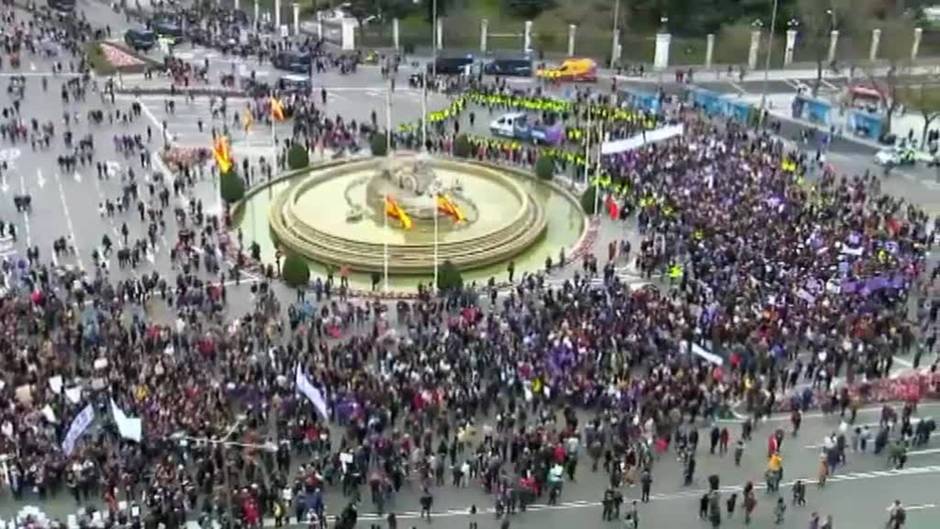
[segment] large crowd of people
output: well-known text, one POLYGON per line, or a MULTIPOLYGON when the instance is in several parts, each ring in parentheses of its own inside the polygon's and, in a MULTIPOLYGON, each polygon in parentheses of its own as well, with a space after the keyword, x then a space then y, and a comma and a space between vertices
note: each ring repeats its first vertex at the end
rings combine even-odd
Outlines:
MULTIPOLYGON (((227 527, 258 527, 265 518, 325 525, 328 506, 342 527, 354 525, 360 501, 381 515, 396 510, 395 493, 411 487, 429 518, 436 488, 475 485, 490 493, 497 514, 520 512, 534 501, 556 502, 583 462, 607 474, 603 518, 619 516, 625 483, 641 483, 646 502, 658 454, 671 449, 683 459, 687 484, 694 475, 698 431, 739 404, 756 419, 746 421, 740 446, 758 419, 782 407, 799 411, 836 402, 844 411, 864 401, 856 383, 889 375, 894 355, 916 348, 930 356, 919 322, 935 323, 938 305, 929 305, 912 319, 908 302, 938 275, 924 267, 935 224, 916 206, 880 193, 874 175, 842 175, 788 149, 770 134, 727 122, 715 122, 680 104, 672 116, 687 127, 682 138, 601 159, 605 186, 625 235, 597 258, 561 264, 564 281, 548 282, 544 273, 524 274, 499 293, 496 282, 391 305, 380 301, 339 299, 333 277, 316 278, 308 296, 317 303, 282 301, 271 278, 242 282, 244 242, 194 200, 182 205, 170 199, 187 195, 201 177, 188 171, 206 157, 179 161, 173 183, 149 166, 150 137, 119 135, 114 140, 132 168, 121 174, 121 193, 100 208, 124 241, 111 241, 105 233, 88 271, 52 266, 36 248, 34 259, 3 262, 7 287, 0 299, 0 472, 4 490, 17 499, 70 493, 79 505, 98 505, 105 524, 176 528, 186 519, 216 520, 227 527), (159 235, 173 239, 171 271, 138 269, 159 235), (90 405, 97 417, 69 451, 62 447, 74 421, 90 405), (654 284, 637 290, 621 283, 613 269, 631 263, 654 284), (120 430, 113 408, 142 421, 143 437, 132 441, 120 430), (296 389, 301 376, 325 396, 325 411, 296 389), (108 266, 112 245, 131 271, 124 275, 108 266), (632 249, 625 233, 635 221, 642 243, 632 249), (233 288, 245 303, 229 304, 233 288), (144 233, 130 234, 136 216, 144 233)), ((295 142, 335 149, 380 126, 326 117, 313 96, 288 101, 295 142)), ((437 119, 430 138, 435 151, 450 152, 462 112, 519 104, 511 89, 489 86, 475 92, 457 112, 437 119)), ((80 41, 45 18, 28 27, 9 10, 5 22, 25 30, 5 34, 6 45, 32 54, 36 40, 80 41)), ((514 146, 523 156, 479 138, 472 156, 534 164, 540 148, 514 146)), ((98 167, 98 179, 110 178, 92 143, 66 144, 60 156, 98 167)), ((64 104, 98 87, 88 75, 61 84, 64 104)), ((140 111, 102 97, 103 112, 131 125, 140 111)), ((19 130, 29 119, 17 109, 4 110, 3 130, 19 130)), ((712 451, 728 452, 731 433, 713 428, 712 451)), ((611 114, 623 136, 644 124, 611 114)), ((578 100, 563 109, 575 115, 601 107, 578 100)), ((244 111, 263 121, 268 111, 258 99, 244 111)), ((72 70, 81 75, 86 67, 76 54, 72 70)), ((415 130, 402 130, 402 138, 415 142, 415 130)), ((4 133, 3 144, 26 141, 4 133)), ((780 440, 768 453, 773 467, 780 440)), ((178 76, 192 71, 174 63, 178 76)), ((56 130, 45 132, 58 145, 56 130)))

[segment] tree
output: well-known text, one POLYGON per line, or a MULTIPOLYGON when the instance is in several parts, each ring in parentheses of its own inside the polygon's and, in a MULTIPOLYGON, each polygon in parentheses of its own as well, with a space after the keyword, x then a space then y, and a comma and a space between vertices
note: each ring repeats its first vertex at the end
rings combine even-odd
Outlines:
POLYGON ((285 258, 281 268, 282 272, 282 277, 287 284, 295 288, 303 288, 307 286, 310 275, 309 267, 306 261, 300 256, 290 252, 285 258))
POLYGON ((580 198, 581 206, 584 212, 589 215, 594 215, 596 212, 595 205, 596 207, 596 186, 590 185, 585 189, 580 198))
POLYGON ((750 46, 752 27, 748 24, 740 23, 722 27, 716 39, 716 62, 734 64, 743 64, 747 62, 750 46))
POLYGON ((899 69, 910 64, 914 32, 914 26, 911 19, 889 15, 884 19, 875 21, 875 27, 880 28, 882 32, 879 51, 879 57, 888 63, 888 69, 885 75, 881 76, 876 75, 873 64, 866 69, 866 73, 870 86, 878 92, 884 112, 884 134, 890 134, 894 114, 900 105, 900 99, 898 91, 898 83, 899 69))
POLYGON ((385 133, 375 132, 370 139, 370 145, 373 156, 386 156, 388 153, 388 145, 385 133))
POLYGON ((921 112, 924 122, 922 131, 921 148, 926 149, 928 131, 932 122, 940 116, 940 85, 927 85, 922 84, 915 86, 909 86, 899 91, 899 97, 906 106, 921 112))
POLYGON ((445 292, 462 289, 463 283, 462 275, 457 267, 449 260, 446 260, 438 266, 438 289, 445 292))
POLYGON ((535 166, 535 173, 538 178, 544 180, 552 180, 555 172, 555 160, 549 155, 541 155, 538 159, 535 166))
POLYGON ((472 145, 467 135, 465 134, 460 134, 455 139, 453 147, 453 155, 460 158, 469 158, 472 154, 472 145))
POLYGON ((300 143, 294 142, 288 151, 287 159, 289 168, 294 170, 306 168, 309 164, 309 156, 306 148, 300 143))
MULTIPOLYGON (((831 38, 831 32, 838 27, 845 28, 851 19, 849 15, 851 10, 856 9, 851 0, 797 0, 797 10, 799 14, 799 30, 801 39, 811 48, 817 71, 816 79, 812 89, 813 98, 817 96, 822 81, 823 67, 824 60, 828 59, 828 54, 831 38)), ((843 39, 844 43, 849 39, 843 39)))
POLYGON ((231 204, 240 200, 244 197, 246 189, 244 181, 237 173, 234 169, 220 175, 220 193, 222 198, 226 203, 231 204))
POLYGON ((551 0, 503 0, 504 5, 507 12, 518 17, 530 20, 536 17, 545 10, 551 7, 555 3, 551 0))

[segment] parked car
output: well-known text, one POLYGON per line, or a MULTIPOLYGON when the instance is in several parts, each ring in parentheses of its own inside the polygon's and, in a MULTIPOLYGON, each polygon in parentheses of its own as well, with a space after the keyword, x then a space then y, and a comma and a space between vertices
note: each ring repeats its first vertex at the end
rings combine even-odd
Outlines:
POLYGON ((503 58, 496 59, 488 63, 484 66, 484 73, 488 75, 513 76, 530 77, 533 72, 532 61, 527 58, 503 58))
POLYGON ((913 148, 902 146, 895 146, 883 149, 877 152, 874 157, 874 162, 879 165, 888 166, 913 165, 916 160, 916 153, 913 148))
POLYGON ((277 90, 282 93, 310 94, 312 87, 309 77, 302 75, 290 74, 279 78, 276 85, 277 90))
POLYGON ((438 57, 435 61, 427 63, 426 67, 429 74, 448 75, 457 75, 465 73, 469 67, 472 67, 474 63, 474 57, 471 55, 456 57, 438 57))
POLYGON ((539 144, 558 145, 563 139, 563 130, 560 124, 547 125, 531 122, 527 114, 522 112, 512 112, 501 116, 490 123, 490 131, 494 136, 510 138, 539 144))
POLYGON ((543 68, 536 71, 536 76, 546 79, 562 81, 585 82, 595 82, 597 79, 597 64, 593 59, 585 58, 570 58, 563 61, 559 66, 552 68, 543 68))
POLYGON ((309 72, 311 64, 311 59, 310 54, 294 52, 281 52, 276 55, 272 61, 273 66, 278 69, 292 72, 305 74, 309 72))
POLYGON ((162 18, 156 19, 151 23, 151 29, 158 37, 172 39, 173 43, 177 44, 184 39, 184 34, 180 25, 169 19, 162 18))
POLYGON ((152 47, 156 45, 157 37, 153 31, 145 28, 131 28, 124 33, 124 41, 128 46, 136 51, 149 51, 152 47))

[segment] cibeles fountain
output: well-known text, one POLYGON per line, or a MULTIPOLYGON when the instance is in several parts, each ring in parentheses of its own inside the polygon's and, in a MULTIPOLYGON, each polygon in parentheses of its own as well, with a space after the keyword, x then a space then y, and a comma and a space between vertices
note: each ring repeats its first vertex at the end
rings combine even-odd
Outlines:
POLYGON ((391 157, 381 161, 379 173, 367 178, 365 207, 357 203, 353 197, 349 197, 347 201, 350 206, 349 220, 354 220, 362 216, 367 209, 374 215, 384 215, 387 197, 395 201, 417 224, 422 224, 426 221, 433 222, 436 213, 438 217, 438 231, 471 227, 478 217, 478 211, 473 199, 463 195, 463 187, 458 177, 448 182, 443 181, 432 166, 430 158, 426 153, 416 155, 391 157), (455 225, 441 218, 437 200, 437 194, 445 196, 459 207, 465 218, 455 225))
POLYGON ((518 274, 543 268, 547 256, 557 260, 561 248, 570 257, 586 236, 588 224, 576 197, 564 186, 534 179, 530 171, 474 161, 398 152, 393 157, 376 157, 329 161, 284 176, 265 186, 253 189, 237 209, 236 220, 247 245, 254 240, 260 245, 262 262, 274 264, 278 250, 306 256, 315 276, 329 269, 348 268, 352 287, 369 288, 371 274, 383 272, 386 245, 388 250, 390 288, 402 293, 433 277, 435 232, 438 240, 438 262, 451 261, 461 270, 465 280, 484 281, 493 275, 505 279, 506 263, 513 261, 518 274), (410 230, 399 220, 386 215, 386 198, 393 200, 411 220, 410 230), (440 193, 460 212, 459 217, 437 210, 440 193))

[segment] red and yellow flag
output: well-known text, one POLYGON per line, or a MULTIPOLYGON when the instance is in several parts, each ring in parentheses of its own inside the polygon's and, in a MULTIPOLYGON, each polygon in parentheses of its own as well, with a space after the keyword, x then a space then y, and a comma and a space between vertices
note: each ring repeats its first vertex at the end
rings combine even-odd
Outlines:
POLYGON ((283 105, 280 100, 272 96, 270 99, 270 106, 271 116, 273 120, 278 121, 285 121, 285 114, 283 105))
POLYGON ((385 209, 386 215, 399 221, 402 228, 409 230, 413 227, 413 223, 410 217, 399 205, 393 198, 387 196, 385 199, 385 209))
POLYGON ((219 135, 215 138, 212 151, 216 164, 219 169, 220 173, 226 173, 230 171, 233 165, 228 140, 224 135, 219 135))
POLYGON ((453 218, 455 222, 461 222, 465 220, 465 217, 457 204, 446 195, 444 194, 437 194, 436 199, 438 211, 453 218))

